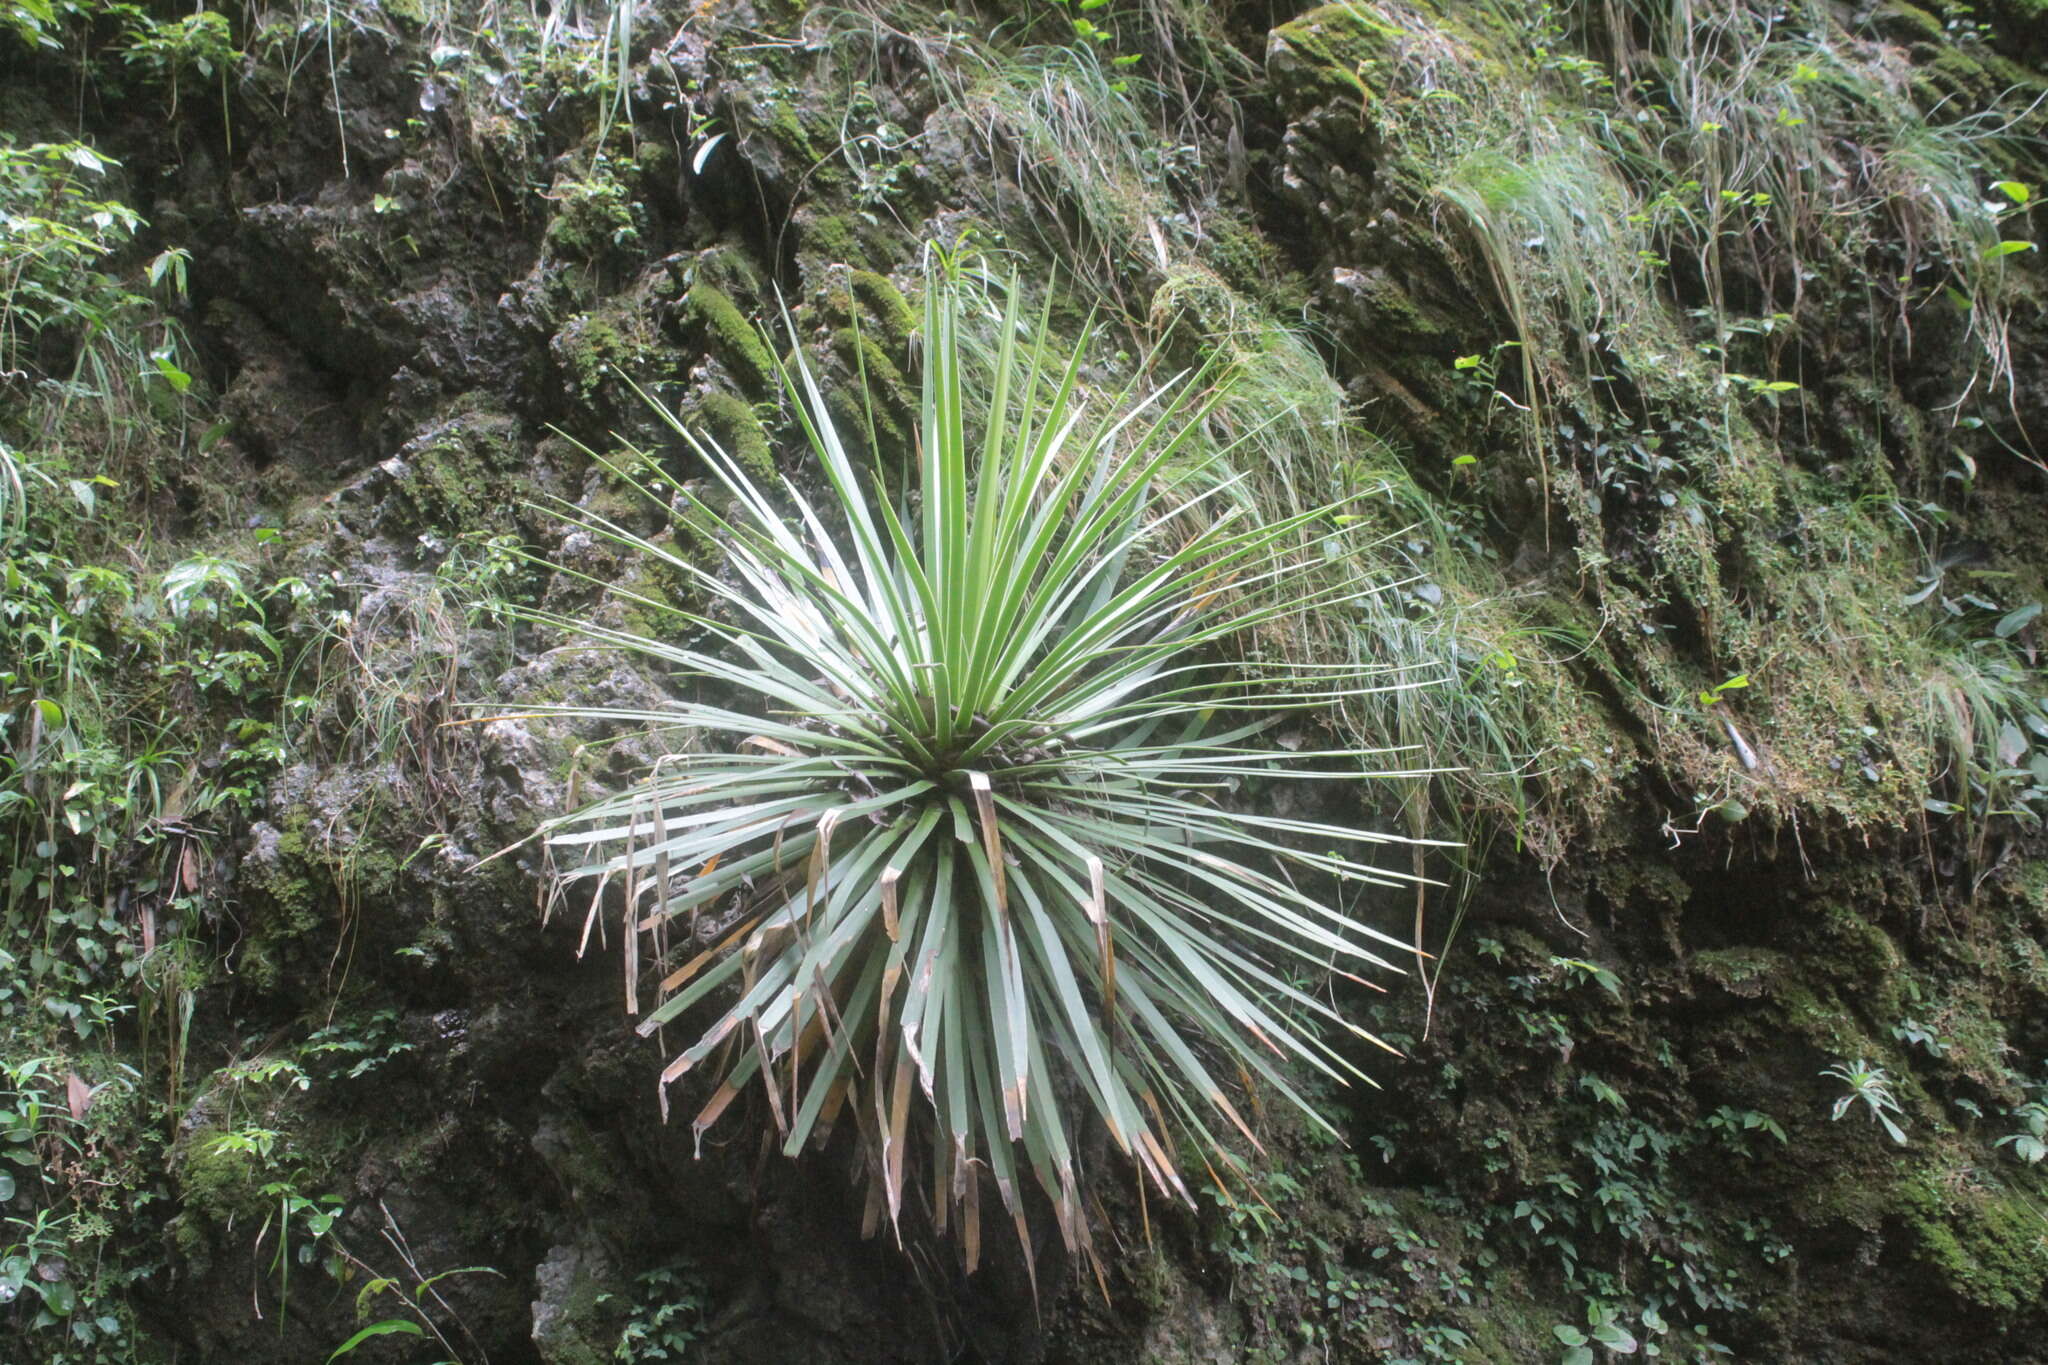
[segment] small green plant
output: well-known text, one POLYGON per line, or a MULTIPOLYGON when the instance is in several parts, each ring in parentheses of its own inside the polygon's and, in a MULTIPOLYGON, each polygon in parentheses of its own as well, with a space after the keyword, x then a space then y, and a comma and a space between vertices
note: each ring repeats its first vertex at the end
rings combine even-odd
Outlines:
MULTIPOLYGON (((1519 341, 1509 340, 1496 343, 1487 351, 1453 357, 1452 366, 1462 382, 1462 388, 1467 399, 1490 412, 1496 403, 1518 408, 1523 406, 1499 389, 1502 352, 1522 352, 1525 344, 1519 341)), ((1458 456, 1453 463, 1461 466, 1477 462, 1477 456, 1458 456)))
POLYGON ((1837 1122, 1860 1100, 1873 1121, 1879 1124, 1895 1143, 1905 1146, 1907 1139, 1902 1127, 1891 1115, 1904 1115, 1892 1091, 1890 1080, 1884 1069, 1870 1065, 1863 1058, 1852 1062, 1838 1062, 1820 1074, 1840 1081, 1848 1089, 1848 1093, 1834 1100, 1830 1118, 1837 1122))
POLYGON ((1903 1019, 1892 1028, 1893 1036, 1901 1042, 1921 1047, 1931 1056, 1938 1059, 1946 1055, 1950 1046, 1933 1027, 1912 1019, 1903 1019))
MULTIPOLYGON (((233 45, 230 21, 226 15, 203 9, 176 20, 158 20, 135 8, 129 18, 123 57, 127 64, 144 71, 169 88, 168 117, 177 118, 181 79, 194 74, 203 79, 219 78, 224 118, 227 102, 227 78, 230 68, 243 56, 233 45)), ((119 5, 116 10, 131 10, 131 6, 119 5)))
POLYGON ((29 341, 45 328, 76 318, 101 319, 125 302, 116 285, 96 270, 107 255, 128 242, 142 222, 129 206, 93 193, 116 164, 82 143, 39 143, 23 146, 0 141, 0 206, 7 214, 8 231, 0 241, 0 372, 22 370, 29 341))
POLYGON ((1782 395, 1799 392, 1802 386, 1790 380, 1768 380, 1729 371, 1721 376, 1728 386, 1741 392, 1746 396, 1762 398, 1768 404, 1775 407, 1782 395))
POLYGON ((118 1293, 136 1274, 88 1255, 107 1233, 115 1199, 148 1201, 134 1190, 100 1192, 114 1183, 115 1168, 103 1162, 105 1138, 85 1116, 99 1102, 112 1107, 133 1090, 134 1072, 123 1067, 100 1086, 89 1085, 58 1057, 34 1057, 0 1063, 0 1203, 7 1215, 0 1223, 0 1339, 28 1345, 35 1358, 71 1365, 133 1358, 119 1353, 135 1345, 118 1293))
POLYGON ((1788 1145, 1789 1139, 1782 1125, 1768 1115, 1755 1110, 1739 1110, 1724 1104, 1702 1121, 1707 1130, 1723 1135, 1734 1145, 1741 1146, 1744 1136, 1754 1132, 1762 1132, 1772 1137, 1781 1145, 1788 1145))
POLYGON ((437 1288, 442 1282, 458 1276, 479 1274, 494 1275, 501 1273, 492 1268, 479 1266, 461 1267, 429 1275, 420 1274, 401 1235, 392 1239, 405 1261, 412 1283, 410 1290, 397 1277, 374 1275, 363 1284, 356 1297, 357 1321, 362 1321, 384 1300, 395 1300, 404 1316, 387 1317, 367 1322, 325 1357, 330 1362, 352 1354, 367 1343, 384 1337, 399 1336, 422 1338, 431 1335, 446 1353, 432 1365, 463 1365, 449 1332, 468 1335, 458 1319, 445 1331, 429 1308, 429 1300, 449 1318, 454 1314, 437 1288))
POLYGON ((1550 960, 1551 967, 1564 970, 1569 979, 1576 981, 1592 981, 1617 1002, 1623 999, 1620 979, 1613 971, 1599 964, 1579 959, 1554 955, 1550 960))
POLYGON ((1590 1095, 1598 1102, 1617 1112, 1626 1112, 1628 1106, 1625 1097, 1607 1081, 1595 1075, 1589 1073, 1580 1076, 1578 1082, 1579 1087, 1590 1095))
POLYGON ((1710 688, 1701 691, 1696 695, 1700 705, 1704 707, 1714 707, 1724 702, 1727 693, 1748 688, 1751 684, 1747 674, 1737 674, 1710 688))
POLYGON ((548 227, 548 242, 562 252, 597 266, 616 261, 639 244, 640 228, 634 197, 609 158, 599 152, 592 157, 587 173, 577 178, 566 174, 549 193, 557 207, 548 227))
POLYGON ((624 0, 603 0, 595 9, 599 23, 594 37, 580 21, 585 12, 581 6, 551 6, 541 30, 539 58, 543 68, 559 50, 567 85, 580 86, 599 99, 598 149, 602 149, 615 125, 631 126, 626 116, 630 100, 634 5, 624 0))
POLYGON ((294 1267, 314 1265, 325 1254, 325 1269, 337 1278, 341 1265, 339 1245, 329 1237, 344 1208, 338 1197, 308 1194, 301 1184, 307 1176, 289 1127, 287 1103, 291 1095, 309 1090, 313 1081, 302 1066, 290 1056, 261 1054, 234 1061, 215 1074, 213 1089, 222 1098, 217 1125, 195 1136, 188 1159, 218 1172, 232 1171, 237 1185, 250 1190, 264 1211, 251 1243, 251 1257, 275 1281, 279 1331, 289 1311, 294 1267))
MULTIPOLYGON (((703 1279, 685 1262, 651 1268, 635 1277, 636 1292, 611 1358, 626 1365, 638 1365, 658 1361, 679 1362, 689 1359, 689 1348, 700 1338, 706 1324, 707 1288, 703 1279)), ((598 1304, 606 1303, 613 1296, 599 1295, 598 1304)))
POLYGON ((180 562, 165 573, 160 587, 165 604, 174 620, 220 621, 230 609, 240 607, 259 614, 261 609, 247 589, 248 566, 227 557, 210 553, 200 553, 180 562))
MULTIPOLYGON (((292 1267, 313 1265, 322 1244, 343 1212, 343 1201, 333 1196, 306 1196, 290 1178, 265 1183, 257 1191, 262 1197, 276 1201, 257 1232, 254 1249, 259 1254, 266 1237, 275 1229, 276 1245, 267 1269, 277 1282, 277 1303, 280 1334, 284 1329, 289 1302, 292 1267)), ((260 1160, 269 1161, 270 1146, 266 1142, 260 1160)), ((273 1142, 278 1134, 268 1134, 273 1142)))
MULTIPOLYGON (((1067 13, 1072 35, 1079 44, 1097 49, 1103 53, 1112 53, 1117 45, 1113 21, 1104 14, 1111 0, 1055 0, 1067 13)), ((1138 64, 1142 59, 1142 53, 1127 52, 1109 57, 1108 64, 1114 72, 1121 72, 1138 64)), ((1128 81, 1120 75, 1107 86, 1113 93, 1122 94, 1128 91, 1128 81)))
POLYGON ((331 1251, 325 1268, 338 1283, 347 1284, 358 1274, 365 1278, 355 1294, 355 1317, 362 1325, 325 1357, 329 1362, 351 1355, 369 1343, 388 1337, 432 1338, 440 1348, 432 1365, 462 1365, 486 1360, 484 1349, 440 1288, 446 1281, 465 1276, 502 1274, 489 1266, 467 1266, 431 1273, 419 1264, 410 1241, 388 1207, 379 1203, 383 1216, 382 1239, 398 1262, 395 1273, 385 1273, 349 1249, 337 1234, 329 1234, 331 1251), (470 1348, 466 1351, 457 1345, 458 1338, 470 1348))
POLYGON ((1593 1347, 1597 1345, 1617 1355, 1635 1355, 1640 1344, 1635 1336, 1621 1324, 1618 1314, 1610 1307, 1596 1303, 1588 1303, 1587 1327, 1583 1330, 1570 1324, 1555 1324, 1552 1333, 1566 1349, 1559 1365, 1593 1365, 1595 1358, 1593 1347))
POLYGON ((2048 1104, 2035 1099, 2008 1111, 2009 1117, 2018 1124, 2018 1129, 1998 1139, 1994 1146, 2011 1148, 2014 1155, 2029 1165, 2037 1165, 2048 1157, 2048 1104))
POLYGON ((314 1032, 300 1048, 301 1054, 309 1059, 318 1059, 314 1064, 325 1078, 331 1080, 353 1080, 375 1072, 414 1047, 400 1035, 400 1020, 396 1010, 380 1009, 363 1021, 330 1024, 314 1032))
POLYGON ((1924 728, 1941 762, 1922 804, 1929 814, 1954 818, 1963 842, 1974 860, 1983 861, 1991 831, 2006 819, 2036 829, 2048 812, 2048 703, 2037 684, 2038 676, 2015 636, 2035 619, 2026 606, 2010 611, 1975 592, 1962 592, 1934 632, 1921 686, 1924 728), (2017 622, 2004 635, 1998 633, 2007 621, 2017 622))

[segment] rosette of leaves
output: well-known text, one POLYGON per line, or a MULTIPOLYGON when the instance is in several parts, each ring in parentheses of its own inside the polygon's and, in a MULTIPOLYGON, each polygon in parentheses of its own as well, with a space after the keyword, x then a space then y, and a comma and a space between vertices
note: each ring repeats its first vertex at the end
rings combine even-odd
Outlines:
POLYGON ((722 496, 700 500, 644 457, 611 468, 724 542, 724 566, 707 568, 591 512, 575 514, 590 530, 692 582, 708 605, 700 613, 637 597, 674 626, 659 639, 556 618, 589 640, 631 651, 680 677, 681 695, 657 712, 568 706, 552 710, 683 730, 685 745, 627 788, 543 826, 562 881, 623 891, 628 1009, 657 981, 641 1033, 687 1020, 692 1039, 659 1076, 660 1093, 698 1068, 718 1077, 694 1124, 699 1136, 753 1086, 790 1156, 845 1123, 860 1130, 870 1230, 898 1218, 907 1183, 924 1181, 937 1227, 955 1231, 973 1268, 987 1184, 1026 1243, 1026 1178, 1041 1186, 1070 1251, 1087 1246, 1075 1136, 1086 1113, 1162 1195, 1189 1198, 1176 1154, 1189 1138, 1215 1180, 1236 1169, 1227 1130, 1258 1142, 1233 1095, 1258 1082, 1310 1109, 1288 1077, 1298 1067, 1343 1081, 1361 1074, 1322 1028, 1346 1024, 1317 989, 1328 973, 1391 967, 1375 948, 1409 951, 1340 908, 1350 886, 1408 880, 1362 862, 1366 846, 1405 839, 1272 813, 1248 790, 1277 780, 1360 777, 1379 750, 1274 751, 1259 741, 1276 720, 1366 689, 1415 685, 1398 673, 1228 663, 1228 647, 1310 611, 1338 611, 1370 589, 1342 569, 1359 521, 1330 508, 1264 521, 1246 506, 1204 421, 1225 379, 1208 372, 1091 401, 1081 378, 1088 337, 1065 349, 1008 299, 967 316, 958 284, 932 280, 923 316, 921 421, 904 488, 891 488, 848 455, 825 396, 799 355, 782 375, 814 467, 769 489, 714 444, 668 420, 710 469, 722 496), (962 319, 996 323, 994 341, 970 346, 962 319))

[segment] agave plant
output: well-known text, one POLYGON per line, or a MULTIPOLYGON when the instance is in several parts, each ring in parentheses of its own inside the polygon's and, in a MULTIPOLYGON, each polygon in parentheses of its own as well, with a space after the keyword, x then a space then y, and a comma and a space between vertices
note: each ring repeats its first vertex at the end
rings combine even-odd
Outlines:
MULTIPOLYGON (((1332 508, 1264 522, 1243 506, 1203 420, 1221 387, 1211 373, 1091 403, 1080 376, 1089 338, 1058 351, 1044 314, 1031 326, 1016 298, 965 313, 958 285, 938 277, 927 290, 915 489, 891 489, 856 466, 802 358, 783 377, 815 462, 814 499, 793 479, 767 490, 723 451, 669 419, 724 490, 691 510, 724 541, 724 569, 707 569, 589 512, 587 527, 691 580, 710 605, 699 613, 640 598, 675 624, 667 639, 557 621, 681 674, 684 695, 657 711, 559 707, 580 716, 683 728, 687 744, 634 785, 543 827, 563 880, 623 889, 628 1009, 638 1012, 645 973, 661 996, 638 1022, 642 1035, 699 1010, 693 1042, 660 1073, 659 1094, 698 1067, 718 1080, 694 1122, 698 1137, 755 1083, 790 1156, 848 1119, 862 1134, 870 1231, 898 1217, 907 1181, 928 1180, 938 1228, 952 1221, 973 1269, 986 1179, 1023 1237, 1026 1169, 1045 1193, 1070 1251, 1086 1246, 1074 1136, 1087 1112, 1162 1195, 1189 1198, 1176 1154, 1189 1138, 1217 1181, 1236 1166, 1222 1124, 1258 1143, 1232 1095, 1259 1081, 1309 1109, 1287 1077, 1298 1066, 1341 1080, 1360 1073, 1318 1026, 1343 1022, 1317 989, 1331 970, 1392 966, 1373 947, 1406 948, 1333 905, 1347 885, 1408 880, 1360 862, 1360 848, 1395 836, 1257 812, 1245 789, 1269 779, 1360 778, 1367 750, 1270 752, 1257 737, 1290 712, 1415 679, 1324 670, 1227 667, 1228 646, 1305 611, 1340 611, 1363 590, 1343 575, 1303 574, 1302 546, 1350 534, 1332 508), (975 317, 997 321, 996 340, 975 350, 963 329, 975 317)), ((665 508, 690 495, 682 484, 642 473, 639 486, 665 508)))

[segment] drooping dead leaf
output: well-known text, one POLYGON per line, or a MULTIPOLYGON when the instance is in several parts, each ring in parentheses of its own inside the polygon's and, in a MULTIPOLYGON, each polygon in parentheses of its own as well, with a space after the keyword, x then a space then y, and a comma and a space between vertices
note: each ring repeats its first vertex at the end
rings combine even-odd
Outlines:
POLYGON ((1116 965, 1106 910, 1106 899, 1103 862, 1091 855, 1087 860, 1090 888, 1090 900, 1085 908, 1087 916, 1096 931, 1103 999, 1102 1014, 1108 1022, 1110 1046, 1115 1048, 1117 1024, 1115 979, 1116 965))
POLYGON ((910 1072, 899 1064, 894 1075, 888 1124, 884 1137, 886 1197, 888 1215, 900 1241, 900 1228, 898 1221, 900 1210, 904 1161, 907 1149, 907 1132, 910 1092, 910 1072))
POLYGON ((890 866, 883 871, 880 884, 885 932, 892 943, 898 941, 900 933, 898 911, 897 884, 902 874, 902 867, 890 866))
POLYGON ((844 812, 844 807, 836 807, 823 813, 817 822, 816 837, 807 871, 807 903, 805 919, 822 915, 825 909, 820 900, 820 892, 829 879, 831 854, 830 849, 833 832, 844 812))
POLYGON ((624 855, 625 865, 624 874, 623 965, 625 1008, 629 1017, 639 1015, 638 980, 640 971, 638 906, 641 890, 638 865, 635 858, 635 848, 640 822, 640 813, 636 807, 630 814, 624 855))
POLYGON ((990 865, 996 909, 999 918, 1005 918, 1007 913, 1006 878, 1001 840, 993 803, 991 780, 985 773, 971 772, 967 774, 974 799, 986 857, 990 865))
POLYGON ((95 1091, 74 1071, 67 1074, 66 1088, 68 1109, 73 1122, 82 1120, 95 1098, 95 1091))

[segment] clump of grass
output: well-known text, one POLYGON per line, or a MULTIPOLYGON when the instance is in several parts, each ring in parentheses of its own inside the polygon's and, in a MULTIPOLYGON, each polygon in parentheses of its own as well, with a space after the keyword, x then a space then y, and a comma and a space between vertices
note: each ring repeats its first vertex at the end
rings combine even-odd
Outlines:
POLYGON ((140 282, 126 277, 120 263, 144 220, 111 194, 119 164, 78 142, 19 145, 0 139, 0 213, 8 227, 0 242, 0 395, 11 389, 32 400, 14 409, 14 421, 33 414, 37 436, 46 438, 61 429, 66 442, 93 444, 104 458, 119 455, 142 433, 157 434, 159 409, 175 415, 194 380, 184 368, 188 348, 182 329, 160 304, 183 300, 187 253, 171 248, 136 269, 140 282))
MULTIPOLYGON (((1161 162, 1161 139, 1126 77, 1112 76, 1092 49, 1062 45, 1031 47, 1015 53, 983 48, 955 103, 992 163, 1035 204, 1026 220, 1039 232, 1049 257, 1089 267, 1084 277, 1127 314, 1138 311, 1126 293, 1128 282, 1166 274, 1179 254, 1170 238, 1173 200, 1163 188, 1171 169, 1161 162)), ((1001 212, 993 201, 985 209, 1001 212)))
POLYGON ((1449 164, 1431 187, 1432 198, 1456 211, 1511 319, 1530 421, 1524 426, 1536 454, 1544 507, 1550 504, 1551 476, 1544 435, 1544 408, 1554 379, 1541 370, 1546 358, 1573 354, 1573 373, 1590 372, 1601 333, 1633 327, 1647 312, 1648 296, 1640 270, 1641 250, 1625 237, 1631 206, 1628 192, 1587 137, 1531 108, 1515 125, 1526 134, 1520 147, 1478 144, 1449 164))
POLYGON ((1759 282, 1773 306, 1795 314, 1816 271, 1843 288, 1862 282, 1892 300, 1909 335, 1913 313, 1931 304, 1960 306, 1991 384, 2012 382, 2008 336, 2012 280, 1999 246, 2001 208, 1991 185, 2005 178, 2012 153, 2003 143, 2012 121, 1990 112, 1922 111, 1912 89, 1917 70, 1900 49, 1850 36, 1822 9, 1738 4, 1704 7, 1630 4, 1611 36, 1624 79, 1619 89, 1623 116, 1603 123, 1618 153, 1657 198, 1669 251, 1693 254, 1717 313, 1726 314, 1728 272, 1736 269, 1759 282), (1869 268, 1873 255, 1890 258, 1891 270, 1869 268))
POLYGON ((1415 859, 1413 943, 1426 982, 1434 982, 1487 852, 1501 837, 1528 844, 1546 862, 1561 855, 1562 805, 1573 786, 1560 755, 1566 744, 1557 719, 1580 709, 1561 659, 1583 645, 1532 619, 1531 600, 1501 591, 1498 572, 1471 552, 1469 537, 1445 518, 1446 502, 1418 487, 1399 455, 1364 426, 1308 336, 1274 322, 1198 265, 1177 269, 1153 300, 1154 328, 1187 327, 1204 353, 1226 357, 1236 380, 1210 413, 1209 424, 1232 448, 1246 506, 1291 514, 1334 503, 1387 537, 1388 553, 1378 565, 1308 556, 1302 572, 1334 579, 1364 574, 1380 590, 1360 599, 1351 612, 1290 619, 1244 646, 1295 666, 1331 665, 1398 672, 1441 660, 1444 679, 1436 686, 1375 691, 1342 700, 1332 719, 1354 743, 1389 743, 1431 754, 1435 771, 1400 780, 1390 809, 1411 834, 1442 830, 1456 846, 1440 851, 1454 877, 1446 890, 1432 893, 1423 858, 1415 859), (1451 916, 1432 927, 1427 911, 1432 894, 1450 907, 1451 916))
POLYGON ((1999 817, 2015 818, 2037 828, 2048 808, 2047 716, 2037 674, 1998 640, 1989 640, 1967 648, 1940 649, 1923 682, 1921 694, 1925 730, 1943 764, 1932 777, 1929 812, 1954 817, 1973 864, 1983 867, 1992 823, 1999 817))
POLYGON ((956 22, 907 22, 901 13, 850 8, 825 11, 826 30, 835 46, 873 50, 885 41, 917 53, 941 96, 943 116, 954 119, 996 173, 975 187, 979 216, 1038 243, 1046 257, 1065 263, 1079 286, 1120 319, 1141 320, 1152 286, 1195 258, 1201 239, 1200 225, 1179 210, 1187 200, 1213 200, 1229 170, 1197 154, 1206 137, 1204 125, 1244 85, 1250 71, 1204 8, 1169 0, 1150 0, 1140 9, 1111 18, 1093 13, 1087 22, 1129 28, 1124 41, 1078 39, 1063 15, 980 38, 956 22))

